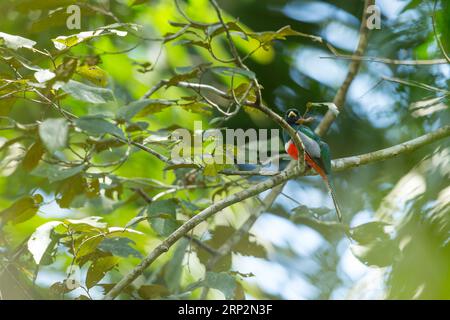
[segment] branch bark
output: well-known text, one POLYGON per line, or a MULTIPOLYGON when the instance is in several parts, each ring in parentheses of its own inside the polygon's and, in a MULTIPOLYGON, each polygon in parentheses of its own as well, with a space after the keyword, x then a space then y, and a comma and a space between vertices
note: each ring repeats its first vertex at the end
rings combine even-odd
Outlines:
MULTIPOLYGON (((104 298, 106 300, 111 300, 118 296, 121 291, 133 282, 148 267, 161 255, 165 252, 182 237, 200 223, 204 221, 216 213, 236 203, 257 195, 262 192, 280 185, 293 178, 302 174, 297 166, 294 166, 276 176, 254 185, 249 188, 231 195, 222 200, 215 203, 187 221, 164 240, 137 266, 117 283, 108 293, 104 298)), ((404 153, 413 151, 425 145, 450 136, 450 125, 433 132, 395 146, 362 155, 339 159, 333 161, 333 167, 339 171, 378 161, 389 159, 404 153)))

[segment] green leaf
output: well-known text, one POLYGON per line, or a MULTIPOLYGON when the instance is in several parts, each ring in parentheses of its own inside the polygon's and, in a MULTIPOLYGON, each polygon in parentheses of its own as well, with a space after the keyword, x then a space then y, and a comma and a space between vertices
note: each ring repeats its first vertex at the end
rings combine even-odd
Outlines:
POLYGON ((83 197, 86 191, 86 181, 81 173, 80 173, 68 178, 63 181, 58 187, 58 196, 56 199, 56 201, 61 208, 70 208, 73 201, 78 197, 83 197))
POLYGON ((178 105, 182 108, 190 112, 198 114, 211 115, 212 113, 211 109, 213 108, 208 104, 201 102, 191 102, 193 103, 182 104, 178 105))
POLYGON ((182 81, 186 81, 194 78, 198 78, 200 74, 204 71, 206 67, 210 67, 211 63, 204 63, 196 65, 184 67, 180 67, 176 68, 177 74, 170 78, 166 84, 166 87, 174 86, 178 84, 178 83, 182 81))
POLYGON ((61 167, 55 165, 51 165, 46 163, 41 164, 30 173, 33 175, 41 177, 48 178, 49 182, 51 183, 67 179, 81 172, 85 169, 85 165, 80 165, 73 167, 69 168, 61 167))
POLYGON ((15 202, 9 207, 0 212, 0 218, 5 222, 11 222, 14 224, 20 223, 30 219, 36 214, 39 208, 40 203, 44 200, 40 194, 37 194, 33 196, 28 196, 21 198, 15 202))
POLYGON ((182 81, 186 81, 198 77, 200 73, 200 69, 199 68, 195 68, 187 72, 181 73, 175 75, 169 79, 166 85, 166 87, 174 86, 178 84, 178 83, 182 81))
MULTIPOLYGON (((250 238, 250 234, 247 233, 241 237, 240 240, 232 249, 233 252, 237 252, 243 255, 264 258, 268 255, 267 254, 265 248, 250 238)), ((219 248, 221 245, 223 243, 237 231, 233 228, 228 226, 217 226, 212 233, 212 238, 206 242, 208 244, 215 248, 219 248)))
POLYGON ((146 300, 159 299, 166 296, 170 295, 170 291, 165 287, 161 285, 153 284, 151 285, 145 285, 141 286, 138 290, 138 294, 142 299, 146 300))
POLYGON ((168 236, 179 227, 179 225, 175 219, 167 218, 151 218, 153 219, 149 219, 152 227, 158 235, 165 237, 168 236))
POLYGON ((82 237, 81 237, 75 241, 75 255, 78 259, 94 252, 102 241, 103 241, 103 237, 102 234, 88 233, 87 233, 82 237))
POLYGON ((16 97, 8 97, 10 98, 6 98, 0 99, 0 117, 8 116, 17 99, 16 97))
POLYGON ((96 231, 101 232, 106 231, 107 223, 103 222, 103 218, 98 216, 90 216, 85 218, 79 219, 68 219, 64 220, 65 223, 70 226, 71 230, 81 232, 89 232, 96 231))
POLYGON ((4 43, 7 47, 11 49, 16 50, 20 48, 25 48, 32 49, 36 43, 35 41, 18 36, 0 32, 0 39, 3 39, 4 43))
POLYGON ((65 294, 77 288, 69 288, 65 282, 56 282, 51 285, 49 289, 51 292, 57 295, 60 295, 65 294))
MULTIPOLYGON (((100 284, 97 284, 97 286, 101 287, 104 291, 105 294, 109 292, 111 289, 117 285, 117 283, 104 283, 100 284)), ((133 295, 135 289, 132 285, 128 285, 130 286, 125 287, 122 292, 129 295, 133 295)))
POLYGON ((285 40, 287 36, 300 36, 309 38, 317 42, 322 42, 322 39, 319 37, 307 34, 293 30, 289 25, 283 27, 276 31, 269 31, 254 33, 247 33, 248 36, 259 41, 264 49, 268 49, 268 47, 272 41, 277 40, 285 40))
POLYGON ((209 163, 211 164, 206 164, 203 171, 203 175, 212 177, 217 176, 219 171, 222 170, 223 165, 219 165, 215 163, 209 163))
POLYGON ((61 50, 68 49, 79 44, 100 36, 108 35, 113 34, 123 37, 127 35, 127 32, 114 29, 115 28, 127 25, 132 27, 136 26, 132 24, 124 24, 118 23, 108 26, 102 27, 92 31, 84 31, 77 34, 72 35, 68 36, 59 36, 52 40, 54 45, 56 49, 61 50))
POLYGON ((154 113, 159 112, 168 107, 172 105, 173 103, 169 101, 156 99, 146 99, 142 100, 135 101, 126 106, 119 108, 116 114, 116 119, 123 121, 128 121, 138 114, 143 115, 150 113, 154 113))
POLYGON ((171 292, 176 292, 179 290, 181 277, 182 275, 183 267, 182 263, 190 240, 185 239, 179 240, 179 242, 174 251, 173 255, 165 267, 164 279, 168 287, 171 292))
POLYGON ((58 119, 47 119, 39 125, 39 134, 42 141, 44 145, 45 145, 49 152, 53 153, 58 150, 65 147, 67 143, 68 137, 69 128, 68 124, 66 120, 62 118, 58 119))
POLYGON ((23 167, 26 171, 30 171, 34 169, 38 164, 42 157, 45 152, 41 142, 37 141, 29 148, 22 161, 22 165, 23 167))
POLYGON ((51 236, 54 229, 56 227, 62 223, 61 221, 52 221, 44 224, 38 227, 30 237, 27 244, 28 249, 36 263, 36 264, 40 264, 41 260, 48 249, 53 249, 49 248, 50 244, 54 243, 51 236))
POLYGON ((373 266, 384 267, 392 264, 399 251, 398 246, 394 240, 392 240, 386 230, 391 225, 380 221, 374 221, 354 227, 350 231, 351 237, 358 243, 351 246, 351 250, 354 256, 358 258, 364 265, 373 266))
POLYGON ((210 43, 207 41, 196 40, 186 39, 182 39, 172 44, 175 45, 184 45, 182 46, 191 45, 201 47, 207 49, 207 50, 210 49, 210 43))
POLYGON ((75 125, 80 129, 93 136, 100 136, 106 134, 110 134, 114 136, 118 136, 122 138, 125 138, 123 131, 118 127, 112 123, 103 118, 96 116, 85 116, 75 120, 75 125))
POLYGON ((153 100, 149 99, 143 99, 145 100, 140 100, 132 102, 129 104, 123 107, 119 108, 116 114, 116 119, 120 120, 127 121, 131 120, 134 116, 149 104, 153 100))
POLYGON ((210 70, 218 74, 229 76, 240 75, 245 77, 251 80, 255 79, 256 77, 255 73, 249 70, 242 69, 238 68, 229 67, 225 67, 219 66, 221 67, 214 67, 210 70))
POLYGON ((145 234, 141 232, 136 230, 127 228, 128 229, 121 227, 110 227, 108 228, 107 229, 107 234, 104 236, 107 237, 111 238, 114 237, 121 237, 134 236, 138 235, 141 236, 145 234))
POLYGON ((391 239, 389 235, 386 231, 386 228, 390 226, 389 224, 379 221, 375 221, 360 225, 351 229, 350 233, 352 238, 360 244, 368 244, 375 241, 383 241, 391 239))
POLYGON ((351 245, 350 247, 352 252, 355 257, 359 259, 362 263, 368 266, 386 267, 390 265, 395 261, 395 257, 398 257, 399 253, 399 249, 395 242, 391 240, 383 241, 374 241, 366 245, 351 245))
POLYGON ((93 261, 88 270, 86 280, 86 285, 88 289, 92 288, 94 286, 105 276, 107 272, 114 268, 117 264, 120 258, 114 257, 103 257, 93 261))
MULTIPOLYGON (((209 26, 206 30, 206 34, 210 37, 214 37, 220 34, 225 32, 225 29, 221 23, 218 24, 209 26)), ((230 31, 235 31, 243 33, 245 36, 245 31, 235 22, 231 21, 226 23, 227 29, 230 31)))
POLYGON ((114 237, 112 238, 108 238, 103 240, 98 247, 100 250, 112 253, 114 256, 118 256, 126 258, 130 256, 137 258, 142 258, 142 254, 137 250, 130 246, 135 245, 134 241, 128 238, 118 237, 114 237))
POLYGON ((161 236, 169 236, 172 232, 178 228, 178 224, 176 220, 176 213, 177 203, 172 198, 167 200, 162 200, 156 201, 151 204, 147 207, 147 215, 149 222, 154 230, 161 236))
POLYGON ((109 102, 114 101, 114 96, 112 90, 93 86, 91 86, 72 80, 68 80, 70 81, 61 86, 61 89, 68 94, 69 94, 75 99, 95 104, 100 104, 109 102))
POLYGON ((34 73, 34 76, 39 83, 43 83, 55 78, 56 74, 53 72, 47 69, 43 69, 34 73))
POLYGON ((86 64, 81 66, 76 69, 76 73, 98 86, 104 87, 107 85, 108 79, 108 74, 103 70, 97 66, 93 65, 86 65, 86 64))
POLYGON ((202 286, 210 288, 216 289, 222 292, 227 300, 233 299, 235 295, 235 291, 237 287, 235 278, 227 273, 223 272, 219 273, 211 272, 207 272, 204 280, 200 282, 197 286, 202 286))

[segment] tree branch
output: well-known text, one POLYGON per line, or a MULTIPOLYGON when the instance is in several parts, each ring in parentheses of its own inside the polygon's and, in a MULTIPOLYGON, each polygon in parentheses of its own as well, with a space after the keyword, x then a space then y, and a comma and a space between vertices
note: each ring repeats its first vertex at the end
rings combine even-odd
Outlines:
MULTIPOLYGON (((339 89, 337 93, 333 102, 339 109, 343 109, 348 90, 358 71, 360 67, 361 61, 359 60, 352 60, 350 64, 348 72, 345 81, 339 89)), ((355 56, 362 56, 367 46, 368 42, 368 34, 367 21, 368 15, 367 8, 370 6, 375 4, 375 0, 365 0, 364 8, 359 34, 360 34, 359 41, 357 48, 355 52, 355 56)), ((331 125, 334 120, 336 116, 332 111, 328 111, 317 128, 316 129, 316 133, 321 136, 323 136, 331 125)))
MULTIPOLYGON (((200 223, 204 221, 216 213, 236 203, 257 195, 262 192, 280 185, 293 178, 303 174, 296 165, 276 176, 254 185, 246 189, 231 195, 205 209, 187 221, 164 240, 137 266, 114 286, 104 297, 105 301, 113 299, 119 295, 121 291, 129 285, 148 267, 161 255, 165 252, 182 237, 200 223)), ((413 151, 423 146, 444 138, 450 136, 450 125, 433 132, 395 146, 380 150, 371 153, 339 159, 333 161, 333 166, 339 171, 378 161, 389 159, 404 153, 413 151)), ((270 198, 267 203, 272 202, 270 198)))

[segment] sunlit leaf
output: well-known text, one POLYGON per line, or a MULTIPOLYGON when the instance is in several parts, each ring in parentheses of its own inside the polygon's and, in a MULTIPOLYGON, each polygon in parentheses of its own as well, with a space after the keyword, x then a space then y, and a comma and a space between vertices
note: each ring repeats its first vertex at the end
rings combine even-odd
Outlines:
POLYGON ((76 126, 90 135, 96 136, 100 136, 106 134, 110 134, 116 136, 124 138, 124 134, 122 130, 115 125, 103 118, 98 116, 86 116, 80 118, 75 121, 76 126))
POLYGON ((21 198, 15 202, 9 207, 1 211, 0 212, 0 218, 5 222, 11 222, 15 224, 23 222, 33 217, 37 213, 40 203, 44 200, 40 194, 37 194, 33 196, 28 196, 21 198))
POLYGON ((86 284, 87 288, 91 288, 97 284, 106 274, 106 273, 112 269, 118 264, 119 258, 115 257, 103 257, 93 261, 91 265, 88 270, 86 278, 86 284))
POLYGON ((37 176, 42 177, 48 179, 50 183, 67 179, 81 172, 85 169, 85 165, 80 165, 72 167, 66 168, 68 167, 61 167, 53 165, 50 165, 46 163, 42 163, 31 172, 31 174, 37 176))
POLYGON ((109 102, 114 101, 114 96, 111 90, 87 85, 73 80, 70 81, 62 85, 61 88, 62 90, 76 99, 79 100, 95 104, 100 104, 109 102))
POLYGON ((352 245, 351 250, 354 256, 358 258, 361 262, 368 266, 386 267, 392 264, 399 253, 398 248, 393 241, 373 241, 366 245, 352 245))
POLYGON ((248 36, 257 40, 261 43, 263 48, 267 49, 271 42, 275 40, 285 40, 287 36, 299 36, 306 37, 318 42, 322 42, 321 38, 316 36, 311 35, 300 32, 293 30, 289 25, 283 27, 276 31, 269 31, 253 33, 247 33, 248 36))
POLYGON ((40 70, 34 73, 34 76, 39 83, 42 83, 50 80, 54 78, 55 78, 56 74, 53 72, 47 69, 42 69, 44 70, 40 70))
POLYGON ((0 38, 3 39, 4 43, 7 47, 11 49, 16 50, 20 48, 25 48, 32 49, 36 43, 35 41, 18 36, 0 32, 0 38))
POLYGON ((47 119, 39 125, 39 134, 42 141, 48 151, 52 153, 60 149, 65 147, 67 143, 69 127, 67 121, 62 118, 57 119, 47 119))
POLYGON ((68 49, 81 43, 92 39, 100 36, 109 35, 113 34, 122 37, 126 36, 128 32, 115 29, 119 27, 128 25, 132 27, 136 25, 128 24, 115 24, 107 26, 91 31, 83 31, 77 34, 72 35, 68 36, 59 36, 52 40, 56 49, 61 50, 68 49))
POLYGON ((227 273, 223 272, 219 273, 211 272, 207 272, 204 280, 200 282, 197 286, 202 286, 210 288, 216 289, 222 292, 227 300, 233 299, 235 295, 236 285, 236 280, 232 276, 227 273))
POLYGON ((170 199, 168 200, 160 200, 152 202, 147 208, 147 216, 150 223, 153 229, 161 236, 167 236, 177 228, 178 228, 178 224, 176 220, 176 211, 177 205, 175 200, 170 199))
POLYGON ((64 223, 68 224, 73 231, 91 232, 92 231, 104 231, 104 230, 107 226, 108 225, 104 222, 102 217, 94 216, 90 216, 85 218, 79 219, 66 219, 64 223))
POLYGON ((38 227, 30 237, 28 241, 28 249, 32 255, 34 260, 35 260, 36 264, 40 264, 42 258, 46 252, 49 245, 54 242, 51 237, 52 232, 54 228, 62 223, 61 221, 52 221, 44 224, 38 227))
POLYGON ((360 225, 356 227, 352 228, 350 232, 353 239, 357 241, 360 244, 368 244, 374 241, 380 241, 389 240, 390 237, 386 230, 389 226, 389 224, 379 221, 375 221, 360 225))
POLYGON ((82 257, 90 254, 94 252, 103 240, 103 236, 100 234, 87 233, 84 237, 81 237, 75 241, 75 255, 78 259, 82 257))
POLYGON ((116 119, 124 121, 128 121, 132 119, 135 115, 141 116, 145 115, 159 112, 172 105, 173 103, 169 101, 156 99, 144 99, 142 100, 134 101, 126 106, 119 108, 116 114, 116 119))
POLYGON ((99 67, 94 65, 95 66, 87 65, 86 64, 81 66, 76 69, 76 73, 98 86, 104 87, 107 85, 108 81, 108 74, 103 70, 99 67))
POLYGON ((128 238, 118 237, 109 238, 105 239, 99 244, 98 248, 104 251, 111 252, 114 256, 118 256, 126 258, 130 256, 138 258, 142 258, 142 254, 137 250, 130 245, 136 244, 132 240, 128 238))

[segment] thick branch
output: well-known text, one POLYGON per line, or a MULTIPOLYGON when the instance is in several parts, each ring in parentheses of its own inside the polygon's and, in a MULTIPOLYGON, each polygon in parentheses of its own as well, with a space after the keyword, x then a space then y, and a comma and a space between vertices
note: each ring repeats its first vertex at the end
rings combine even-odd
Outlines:
POLYGON ((423 146, 444 138, 450 137, 450 126, 445 126, 431 133, 426 134, 414 139, 394 146, 369 153, 361 155, 349 157, 333 160, 333 171, 342 171, 351 168, 392 158, 400 154, 413 151, 423 146))
MULTIPOLYGON (((262 192, 277 186, 301 174, 298 167, 294 165, 287 170, 282 172, 278 175, 250 187, 244 190, 231 195, 205 209, 187 221, 170 235, 160 244, 128 274, 123 278, 105 295, 104 299, 108 300, 113 299, 125 288, 129 285, 149 266, 161 255, 165 252, 178 240, 185 235, 196 226, 218 212, 236 203, 257 195, 262 192)), ((450 136, 450 126, 446 126, 436 131, 392 147, 370 153, 357 156, 340 159, 333 161, 334 166, 339 171, 378 161, 389 159, 403 153, 413 151, 423 146, 444 138, 450 136)))

